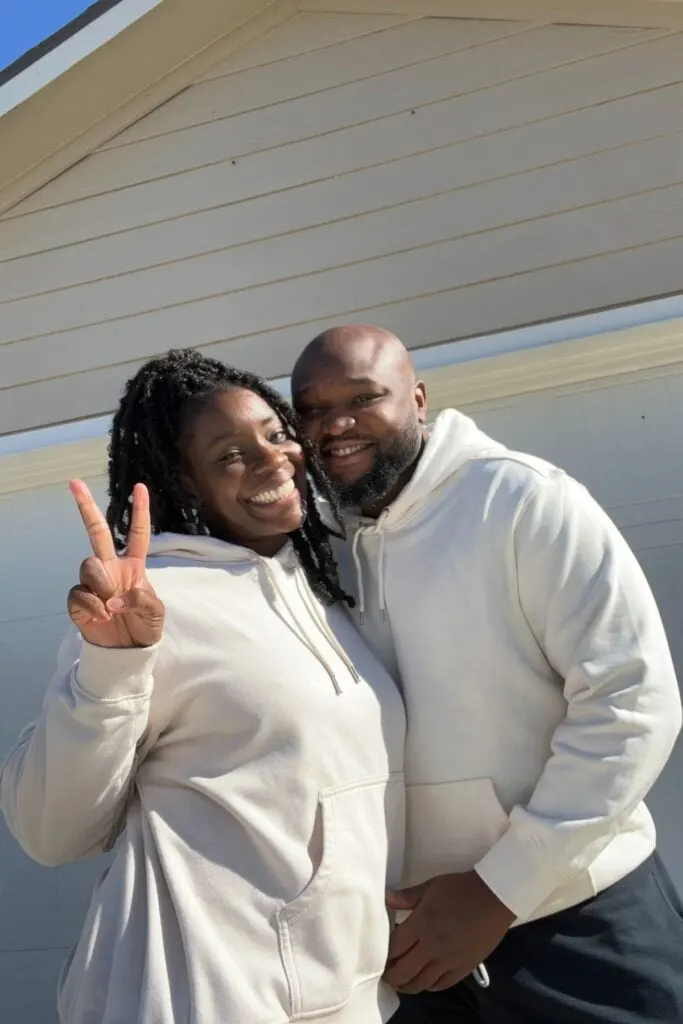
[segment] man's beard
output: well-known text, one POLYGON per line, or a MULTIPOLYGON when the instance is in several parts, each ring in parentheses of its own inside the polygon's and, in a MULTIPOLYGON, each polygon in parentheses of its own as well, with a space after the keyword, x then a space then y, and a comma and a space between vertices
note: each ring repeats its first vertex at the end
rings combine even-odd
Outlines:
POLYGON ((422 441, 419 425, 411 426, 398 436, 387 451, 377 453, 375 460, 370 470, 355 482, 348 484, 332 480, 333 485, 340 502, 341 507, 346 509, 371 508, 388 495, 397 485, 401 477, 417 458, 420 452, 422 441))

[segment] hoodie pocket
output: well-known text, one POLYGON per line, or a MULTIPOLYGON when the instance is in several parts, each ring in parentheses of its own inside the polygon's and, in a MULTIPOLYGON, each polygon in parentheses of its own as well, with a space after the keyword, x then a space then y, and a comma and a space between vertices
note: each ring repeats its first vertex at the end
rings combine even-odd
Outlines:
POLYGON ((470 870, 485 855, 507 830, 509 823, 508 816, 502 807, 490 778, 410 786, 407 790, 407 823, 405 885, 415 885, 441 874, 470 870))
POLYGON ((401 774, 323 793, 320 798, 322 826, 322 857, 317 871, 309 884, 294 900, 280 908, 277 917, 281 956, 289 990, 291 1016, 330 1011, 346 1002, 355 986, 382 973, 385 965, 389 938, 389 921, 385 906, 386 886, 400 875, 404 832, 404 786, 401 774))

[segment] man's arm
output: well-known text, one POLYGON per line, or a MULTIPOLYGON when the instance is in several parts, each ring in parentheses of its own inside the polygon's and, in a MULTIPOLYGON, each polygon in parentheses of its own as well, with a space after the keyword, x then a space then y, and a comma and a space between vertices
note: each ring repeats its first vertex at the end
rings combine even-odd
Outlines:
POLYGON ((563 682, 568 714, 553 736, 550 756, 528 804, 512 809, 509 830, 476 867, 480 877, 517 918, 527 918, 556 889, 587 868, 643 800, 666 763, 681 726, 681 702, 670 651, 655 602, 640 565, 613 523, 582 486, 558 470, 539 484, 527 500, 516 523, 514 539, 520 605, 529 627, 550 664, 563 682))

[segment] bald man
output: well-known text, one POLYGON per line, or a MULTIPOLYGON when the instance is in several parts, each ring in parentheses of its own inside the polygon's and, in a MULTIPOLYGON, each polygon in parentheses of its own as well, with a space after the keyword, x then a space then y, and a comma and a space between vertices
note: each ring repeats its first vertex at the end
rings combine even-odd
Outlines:
POLYGON ((386 979, 404 994, 396 1023, 462 1021, 480 1024, 626 1024, 683 1021, 683 906, 655 853, 655 828, 643 800, 667 761, 681 724, 681 706, 672 660, 656 605, 638 563, 615 527, 582 486, 551 464, 504 448, 452 408, 441 413, 427 430, 426 395, 401 341, 384 329, 364 325, 333 328, 311 342, 297 362, 292 379, 293 401, 349 515, 349 539, 340 553, 343 580, 355 597, 357 625, 403 687, 409 723, 406 759, 408 802, 406 889, 388 898, 400 921, 393 931, 386 979))

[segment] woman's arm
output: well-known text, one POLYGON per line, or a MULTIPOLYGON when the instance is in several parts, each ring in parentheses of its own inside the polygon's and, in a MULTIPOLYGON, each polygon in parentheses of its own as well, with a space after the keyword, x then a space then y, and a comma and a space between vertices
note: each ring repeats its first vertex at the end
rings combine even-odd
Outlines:
POLYGON ((28 855, 44 865, 55 865, 101 852, 126 801, 133 776, 137 748, 146 729, 158 646, 144 648, 108 649, 90 645, 74 630, 67 636, 60 651, 57 671, 49 688, 38 720, 24 731, 0 770, 0 804, 10 829, 28 855))
POLYGON ((40 718, 24 732, 0 771, 0 805, 10 828, 27 853, 42 864, 54 865, 99 851, 109 837, 125 804, 135 771, 136 751, 147 725, 153 684, 152 674, 163 632, 164 608, 146 576, 146 560, 151 534, 149 496, 145 485, 136 485, 132 499, 131 523, 125 551, 119 555, 106 520, 84 483, 72 480, 71 488, 90 539, 93 554, 80 565, 79 583, 70 590, 67 605, 75 629, 65 640, 59 655, 57 672, 47 693, 40 718))

